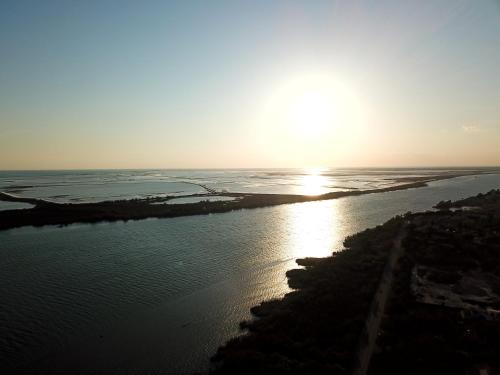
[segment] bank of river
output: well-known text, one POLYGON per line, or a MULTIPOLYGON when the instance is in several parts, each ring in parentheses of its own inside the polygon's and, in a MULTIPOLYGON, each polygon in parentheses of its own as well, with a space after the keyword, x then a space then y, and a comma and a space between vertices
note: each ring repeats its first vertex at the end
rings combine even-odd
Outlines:
POLYGON ((432 182, 429 187, 323 201, 302 203, 200 216, 145 220, 123 223, 78 224, 60 228, 53 226, 37 228, 27 227, 0 232, 0 273, 2 309, 0 316, 0 364, 3 374, 23 364, 25 370, 42 369, 56 369, 51 373, 86 373, 101 371, 107 373, 155 372, 185 374, 208 367, 208 358, 230 337, 237 334, 239 321, 251 318, 250 308, 269 298, 279 297, 288 291, 285 272, 296 267, 295 258, 326 256, 339 249, 346 236, 383 222, 398 213, 430 209, 437 201, 462 198, 500 186, 500 175, 484 175, 432 182))

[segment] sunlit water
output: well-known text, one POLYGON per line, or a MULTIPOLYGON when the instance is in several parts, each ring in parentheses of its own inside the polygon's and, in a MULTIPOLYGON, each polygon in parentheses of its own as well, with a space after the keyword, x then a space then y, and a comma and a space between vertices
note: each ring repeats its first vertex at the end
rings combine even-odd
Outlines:
POLYGON ((24 228, 0 232, 0 373, 6 373, 14 366, 21 366, 24 372, 41 373, 138 373, 185 374, 208 368, 208 359, 225 340, 238 333, 238 321, 250 318, 249 308, 263 300, 281 296, 288 291, 285 275, 286 270, 295 267, 295 258, 309 256, 325 256, 341 248, 345 236, 381 223, 396 214, 427 209, 442 199, 457 199, 500 187, 500 175, 466 177, 432 183, 430 187, 317 202, 296 204, 210 215, 90 225, 73 225, 65 227, 24 228))
POLYGON ((173 196, 206 193, 204 186, 214 190, 242 193, 267 193, 315 195, 329 192, 379 188, 398 184, 397 177, 421 176, 439 174, 449 170, 431 169, 264 169, 245 169, 243 170, 117 170, 73 171, 0 171, 0 190, 21 196, 41 198, 57 202, 94 202, 99 201, 151 197, 173 196))

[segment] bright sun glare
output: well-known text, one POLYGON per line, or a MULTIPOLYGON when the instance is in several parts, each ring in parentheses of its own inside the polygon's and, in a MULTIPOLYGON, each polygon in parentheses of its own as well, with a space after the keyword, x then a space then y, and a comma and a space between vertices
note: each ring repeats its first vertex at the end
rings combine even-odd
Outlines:
POLYGON ((302 179, 300 189, 300 194, 311 195, 318 195, 326 192, 325 187, 327 183, 327 178, 321 174, 325 170, 322 168, 309 168, 303 176, 302 179))
POLYGON ((326 138, 332 141, 332 137, 346 139, 348 135, 354 132, 359 122, 360 107, 356 95, 340 79, 329 74, 314 73, 298 75, 278 84, 272 92, 266 103, 263 120, 266 127, 266 136, 273 134, 276 141, 281 142, 297 142, 310 145, 326 142, 326 138), (273 133, 268 132, 272 129, 273 133))
POLYGON ((301 135, 312 136, 320 136, 327 126, 334 126, 334 99, 324 92, 318 91, 306 91, 298 94, 295 98, 291 98, 288 111, 289 121, 301 135))

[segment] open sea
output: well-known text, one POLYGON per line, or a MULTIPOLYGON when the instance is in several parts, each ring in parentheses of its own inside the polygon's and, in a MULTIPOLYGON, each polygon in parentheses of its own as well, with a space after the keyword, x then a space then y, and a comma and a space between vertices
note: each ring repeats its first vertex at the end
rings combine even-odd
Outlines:
MULTIPOLYGON (((289 291, 285 276, 287 270, 296 267, 295 259, 308 256, 323 257, 341 249, 345 236, 384 222, 396 214, 431 209, 439 200, 458 199, 500 187, 500 174, 461 177, 429 183, 429 187, 341 198, 334 200, 294 204, 208 215, 124 222, 19 228, 0 232, 0 374, 186 374, 208 370, 210 356, 229 338, 239 334, 238 322, 251 317, 248 309, 264 300, 280 297, 289 291)), ((416 169, 354 169, 350 170, 215 170, 183 171, 179 170, 101 171, 0 172, 0 190, 19 196, 37 197, 60 202, 80 202, 138 198, 150 196, 179 196, 206 192, 206 187, 220 191, 299 194, 319 194, 331 191, 369 189, 394 185, 403 177, 438 174, 443 171, 416 169)), ((0 201, 0 209, 28 209, 29 205, 0 201)))

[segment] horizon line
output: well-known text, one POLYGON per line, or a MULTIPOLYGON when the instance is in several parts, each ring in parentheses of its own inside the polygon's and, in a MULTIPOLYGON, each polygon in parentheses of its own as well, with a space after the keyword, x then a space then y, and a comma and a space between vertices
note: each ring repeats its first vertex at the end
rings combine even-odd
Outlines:
POLYGON ((382 166, 349 166, 327 167, 318 166, 310 167, 201 167, 197 168, 191 167, 184 168, 172 167, 159 167, 123 168, 50 168, 46 169, 42 168, 36 169, 0 169, 0 172, 35 172, 80 171, 129 171, 164 170, 189 171, 212 170, 309 170, 313 169, 322 170, 362 169, 500 169, 500 165, 474 165, 470 166, 460 165, 450 166, 452 165, 431 166, 427 165, 413 166, 382 166))

